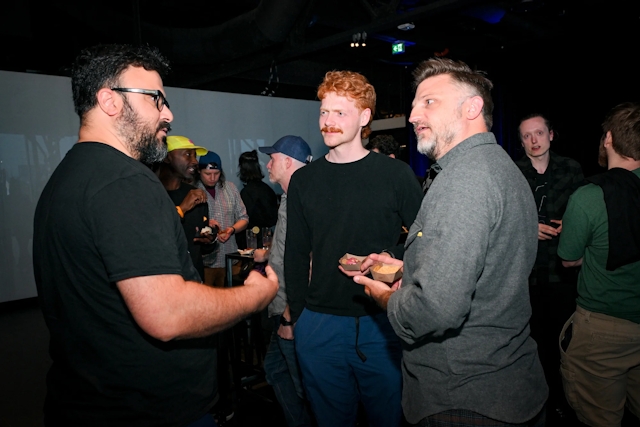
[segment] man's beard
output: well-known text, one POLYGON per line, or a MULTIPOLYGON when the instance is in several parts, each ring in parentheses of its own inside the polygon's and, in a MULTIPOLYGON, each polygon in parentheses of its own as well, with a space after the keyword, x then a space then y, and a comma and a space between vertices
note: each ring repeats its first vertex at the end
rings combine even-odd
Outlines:
POLYGON ((162 161, 166 157, 167 153, 166 136, 159 140, 156 136, 159 131, 163 129, 171 130, 168 122, 164 121, 160 123, 154 131, 150 130, 150 126, 146 125, 125 99, 122 116, 118 119, 120 126, 118 131, 123 138, 134 158, 145 164, 151 164, 162 161))
POLYGON ((607 135, 603 135, 600 142, 598 159, 598 163, 601 167, 608 168, 608 155, 606 149, 604 145, 605 137, 607 135))
POLYGON ((461 119, 461 109, 457 111, 457 117, 447 123, 442 125, 440 130, 436 132, 433 128, 430 127, 431 133, 429 137, 424 137, 418 140, 417 148, 420 153, 435 161, 439 157, 440 149, 445 147, 451 144, 461 129, 458 119, 461 119))

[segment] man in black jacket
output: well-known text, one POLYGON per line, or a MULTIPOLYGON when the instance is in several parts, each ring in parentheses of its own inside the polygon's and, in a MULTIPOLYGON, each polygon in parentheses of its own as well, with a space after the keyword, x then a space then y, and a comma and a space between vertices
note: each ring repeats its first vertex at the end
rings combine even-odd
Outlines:
POLYGON ((557 345, 557 337, 565 320, 575 310, 575 272, 563 267, 557 256, 559 236, 562 231, 562 218, 570 196, 585 180, 580 166, 575 160, 557 155, 549 149, 555 136, 551 123, 547 118, 539 114, 530 114, 521 120, 519 127, 519 135, 526 155, 516 162, 532 189, 538 211, 538 249, 535 264, 529 279, 532 310, 531 327, 531 334, 537 343, 540 358, 550 390, 548 417, 565 417, 568 413, 564 399, 559 371, 559 355, 557 345))

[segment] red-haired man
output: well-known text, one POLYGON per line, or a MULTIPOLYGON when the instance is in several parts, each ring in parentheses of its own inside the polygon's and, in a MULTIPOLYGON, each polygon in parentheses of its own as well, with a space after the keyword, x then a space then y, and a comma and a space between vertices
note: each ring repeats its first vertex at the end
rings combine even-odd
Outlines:
POLYGON ((398 426, 401 422, 401 346, 385 315, 365 293, 338 265, 338 261, 345 253, 364 254, 386 251, 401 259, 403 252, 402 246, 396 246, 403 223, 408 226, 413 222, 420 205, 422 193, 411 169, 402 162, 370 152, 363 147, 362 140, 370 134, 370 125, 375 109, 375 90, 365 77, 355 72, 336 71, 327 73, 318 90, 318 97, 321 101, 319 126, 329 153, 296 172, 291 179, 288 195, 288 229, 285 248, 285 275, 287 295, 295 331, 295 343, 305 389, 319 426, 349 426, 355 424, 358 402, 362 401, 371 426, 398 426), (313 271, 310 280, 309 267, 312 253, 313 271))

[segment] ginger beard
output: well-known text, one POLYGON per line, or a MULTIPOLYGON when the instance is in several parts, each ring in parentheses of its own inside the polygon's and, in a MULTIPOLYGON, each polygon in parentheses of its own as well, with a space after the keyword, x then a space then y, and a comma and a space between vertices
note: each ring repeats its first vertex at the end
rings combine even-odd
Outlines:
POLYGON ((140 117, 133 109, 125 97, 121 116, 117 119, 118 127, 118 133, 124 140, 132 154, 138 160, 146 164, 152 164, 163 160, 167 154, 166 136, 157 137, 158 132, 164 129, 168 131, 171 129, 170 124, 165 121, 161 121, 155 129, 149 124, 145 124, 140 117))

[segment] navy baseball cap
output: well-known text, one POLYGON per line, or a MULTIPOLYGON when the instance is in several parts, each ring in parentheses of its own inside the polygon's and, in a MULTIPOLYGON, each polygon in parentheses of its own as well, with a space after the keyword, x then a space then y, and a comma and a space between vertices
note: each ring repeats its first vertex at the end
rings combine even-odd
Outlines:
POLYGON ((210 150, 206 155, 199 157, 199 169, 212 169, 221 170, 221 160, 218 154, 210 150))
POLYGON ((288 135, 281 138, 271 147, 259 147, 259 151, 266 154, 272 154, 278 152, 291 157, 303 163, 310 163, 313 159, 311 150, 309 146, 301 137, 297 136, 288 135))

